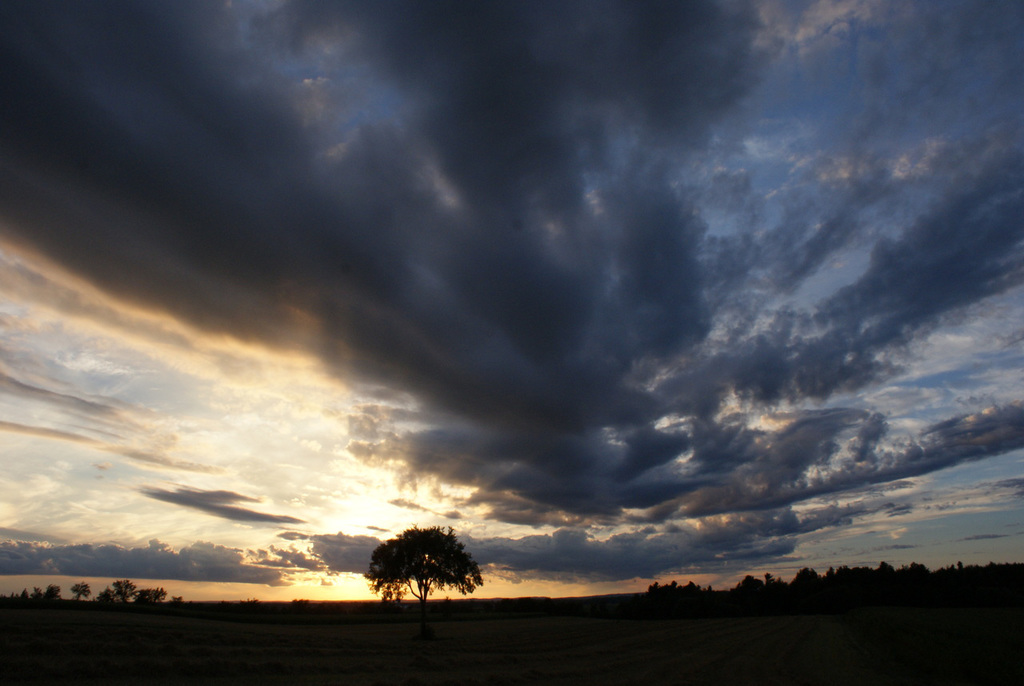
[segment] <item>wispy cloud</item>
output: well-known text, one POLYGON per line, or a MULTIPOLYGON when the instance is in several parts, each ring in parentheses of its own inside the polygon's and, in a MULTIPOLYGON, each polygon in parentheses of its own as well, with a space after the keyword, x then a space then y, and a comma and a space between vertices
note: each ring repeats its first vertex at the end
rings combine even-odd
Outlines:
POLYGON ((4 421, 0 421, 0 430, 13 433, 75 443, 127 457, 138 462, 160 468, 207 473, 220 473, 221 469, 213 466, 179 460, 160 453, 137 449, 124 445, 103 441, 87 436, 51 428, 27 425, 4 421))
POLYGON ((172 491, 158 488, 143 488, 140 492, 148 497, 165 502, 199 510, 215 516, 236 521, 275 524, 303 524, 303 520, 291 516, 267 514, 233 505, 233 503, 259 503, 259 499, 228 491, 221 490, 211 491, 180 487, 172 491))

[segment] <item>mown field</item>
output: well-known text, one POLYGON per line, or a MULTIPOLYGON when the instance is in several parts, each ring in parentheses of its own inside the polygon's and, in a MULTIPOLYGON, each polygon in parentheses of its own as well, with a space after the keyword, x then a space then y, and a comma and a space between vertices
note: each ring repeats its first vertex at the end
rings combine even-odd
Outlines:
POLYGON ((840 617, 810 616, 636 622, 562 617, 544 617, 436 622, 436 641, 415 640, 415 624, 257 624, 154 614, 75 612, 64 610, 0 610, 0 682, 103 684, 403 684, 407 685, 590 684, 801 684, 1024 684, 1024 611, 989 609, 942 610, 869 607, 840 617))

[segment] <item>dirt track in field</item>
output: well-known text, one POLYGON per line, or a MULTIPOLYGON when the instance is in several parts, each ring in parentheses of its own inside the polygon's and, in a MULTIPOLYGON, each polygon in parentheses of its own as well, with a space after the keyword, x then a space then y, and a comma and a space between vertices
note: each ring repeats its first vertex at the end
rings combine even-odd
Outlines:
POLYGON ((418 626, 407 624, 302 626, 249 624, 173 617, 39 610, 0 610, 0 681, 51 683, 110 683, 434 685, 571 684, 859 685, 987 683, 979 681, 914 676, 842 617, 783 617, 657 622, 634 622, 570 618, 540 618, 446 622, 436 624, 437 640, 413 640, 418 626))

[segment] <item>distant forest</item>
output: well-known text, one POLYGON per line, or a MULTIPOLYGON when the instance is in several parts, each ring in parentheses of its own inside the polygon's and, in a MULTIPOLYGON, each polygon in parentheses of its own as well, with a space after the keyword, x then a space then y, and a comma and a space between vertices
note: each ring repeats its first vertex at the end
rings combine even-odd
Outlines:
POLYGON ((1024 563, 989 564, 985 566, 959 564, 931 571, 924 565, 914 563, 897 568, 883 562, 877 568, 844 566, 819 574, 811 568, 801 569, 789 583, 766 574, 761 579, 748 575, 731 590, 718 591, 693 584, 679 585, 674 581, 666 585, 653 583, 644 594, 639 594, 615 607, 613 616, 634 619, 663 619, 802 614, 839 614, 864 606, 961 607, 1024 607, 1024 563))

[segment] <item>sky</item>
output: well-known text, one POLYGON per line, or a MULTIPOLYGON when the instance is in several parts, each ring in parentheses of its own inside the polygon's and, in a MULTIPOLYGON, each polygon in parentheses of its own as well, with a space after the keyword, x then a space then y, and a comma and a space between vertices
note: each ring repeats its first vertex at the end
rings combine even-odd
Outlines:
POLYGON ((980 1, 399 2, 7 0, 0 10, 0 592, 87 580, 95 591, 119 577, 190 599, 370 599, 363 574, 374 546, 411 526, 451 526, 483 569, 479 598, 635 592, 669 578, 728 587, 750 572, 789 578, 801 567, 1021 562, 1024 510, 1024 2, 980 1))

